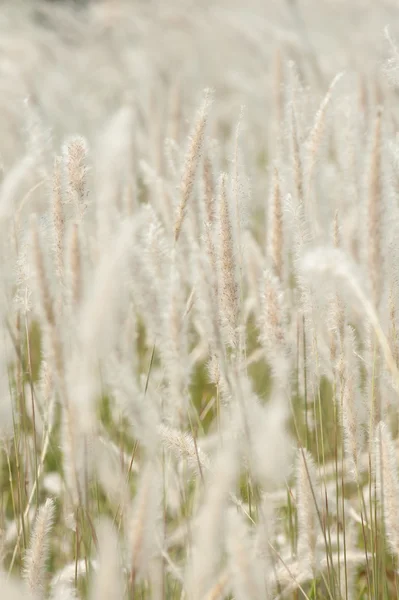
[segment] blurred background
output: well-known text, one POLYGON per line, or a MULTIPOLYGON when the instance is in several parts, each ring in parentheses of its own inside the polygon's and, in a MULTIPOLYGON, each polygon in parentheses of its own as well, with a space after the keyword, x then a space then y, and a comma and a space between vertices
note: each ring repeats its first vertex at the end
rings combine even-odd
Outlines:
POLYGON ((375 103, 390 83, 386 75, 386 60, 393 52, 383 30, 388 26, 393 41, 399 32, 396 2, 385 0, 200 0, 172 0, 168 2, 154 0, 52 1, 14 0, 0 4, 0 165, 3 170, 10 168, 26 151, 28 127, 30 144, 34 143, 36 129, 44 152, 53 153, 67 136, 78 134, 87 138, 90 147, 103 123, 124 103, 134 104, 135 114, 135 137, 141 155, 160 171, 162 159, 159 150, 166 138, 172 137, 180 144, 187 134, 189 121, 205 87, 214 89, 213 121, 218 125, 214 135, 219 140, 228 135, 244 105, 247 152, 249 157, 253 145, 264 148, 264 156, 274 154, 275 134, 273 123, 279 120, 278 110, 283 104, 282 91, 294 76, 291 66, 295 64, 295 77, 298 81, 297 101, 305 124, 311 119, 334 76, 341 70, 346 71, 340 87, 360 94, 363 104, 375 103), (164 130, 171 123, 181 122, 181 131, 164 130), (274 111, 277 119, 269 119, 270 111, 274 111), (168 118, 173 112, 179 118, 168 118))
MULTIPOLYGON (((229 105, 223 104, 223 111, 235 110, 241 102, 247 106, 249 119, 259 124, 259 115, 267 108, 272 92, 269 75, 276 66, 276 52, 280 53, 283 62, 295 61, 306 84, 325 92, 333 76, 342 69, 367 77, 367 84, 372 85, 383 60, 390 53, 383 29, 389 25, 393 38, 399 28, 397 2, 383 0, 172 0, 168 2, 153 0, 74 0, 13 0, 0 2, 0 32, 1 138, 14 137, 14 129, 20 121, 20 100, 30 96, 58 131, 81 130, 81 134, 89 134, 94 124, 121 102, 125 94, 132 94, 141 111, 153 110, 153 105, 165 108, 177 84, 185 96, 198 98, 198 91, 210 86, 229 100, 229 105)), ((7 161, 19 150, 11 144, 7 161)))

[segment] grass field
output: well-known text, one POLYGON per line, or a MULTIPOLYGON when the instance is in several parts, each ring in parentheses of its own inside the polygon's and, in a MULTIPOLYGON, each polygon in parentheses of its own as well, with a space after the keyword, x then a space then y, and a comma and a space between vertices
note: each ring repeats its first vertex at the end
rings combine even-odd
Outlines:
POLYGON ((76 4, 16 1, 0 5, 0 321, 0 599, 271 600, 385 600, 399 597, 399 243, 399 25, 397 3, 386 0, 235 0, 107 1, 76 4))

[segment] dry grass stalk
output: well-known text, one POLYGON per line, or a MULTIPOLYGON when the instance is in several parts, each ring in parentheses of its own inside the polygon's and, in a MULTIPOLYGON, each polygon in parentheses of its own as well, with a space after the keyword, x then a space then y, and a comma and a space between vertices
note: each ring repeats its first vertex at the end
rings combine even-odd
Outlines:
POLYGON ((327 93, 321 103, 315 117, 313 126, 309 134, 307 142, 307 170, 306 195, 305 199, 307 212, 312 223, 316 223, 318 218, 316 207, 312 204, 311 193, 312 182, 317 159, 326 124, 327 109, 331 99, 333 90, 337 83, 342 78, 342 73, 338 73, 333 80, 329 88, 327 93))
POLYGON ((79 229, 78 224, 73 224, 72 228, 70 246, 70 262, 71 284, 71 289, 72 301, 75 306, 79 305, 82 299, 83 294, 82 273, 82 261, 79 237, 79 229))
POLYGON ((261 283, 260 298, 261 311, 258 318, 259 338, 267 360, 272 369, 273 377, 285 386, 289 385, 290 369, 290 342, 287 335, 288 323, 287 313, 284 301, 284 296, 280 282, 276 276, 265 270, 261 283))
POLYGON ((284 253, 283 240, 283 218, 281 192, 279 180, 279 175, 277 167, 274 167, 273 172, 273 185, 271 205, 271 216, 270 223, 271 235, 270 252, 273 271, 281 282, 283 279, 284 253))
MULTIPOLYGON (((336 366, 336 362, 343 349, 344 340, 345 318, 345 306, 341 296, 337 290, 333 294, 330 305, 330 316, 329 320, 330 330, 330 348, 331 358, 335 371, 336 366)), ((336 212, 333 225, 333 244, 335 248, 340 248, 341 242, 338 216, 338 212, 336 212)))
POLYGON ((227 176, 222 174, 219 181, 219 195, 218 199, 219 219, 219 270, 220 316, 225 330, 228 343, 232 348, 236 348, 238 343, 238 334, 240 303, 239 288, 237 277, 236 248, 231 213, 230 204, 227 189, 227 176))
POLYGON ((53 526, 55 515, 55 506, 53 500, 48 498, 38 512, 31 537, 30 545, 24 560, 24 577, 32 594, 39 596, 43 596, 45 589, 45 570, 48 557, 50 544, 49 535, 53 526))
POLYGON ((64 218, 62 202, 62 174, 61 169, 62 165, 61 158, 57 157, 54 163, 53 188, 52 204, 53 214, 53 223, 55 255, 56 271, 57 275, 61 282, 62 282, 64 271, 64 239, 65 235, 64 222, 64 218))
POLYGON ((213 174, 211 161, 209 156, 205 156, 203 166, 204 197, 205 203, 206 213, 206 217, 207 223, 211 226, 213 225, 215 218, 215 195, 213 174))
POLYGON ((174 227, 174 237, 175 243, 178 241, 185 216, 188 202, 193 192, 197 172, 203 149, 206 125, 211 98, 209 90, 206 90, 204 100, 201 108, 198 114, 194 129, 184 162, 182 177, 180 185, 180 200, 177 209, 174 227))
POLYGON ((68 179, 68 189, 69 201, 75 205, 79 219, 83 216, 85 209, 87 167, 86 163, 88 151, 86 141, 81 137, 75 137, 69 141, 64 150, 64 158, 66 166, 68 179))
POLYGON ((294 172, 296 193, 297 201, 299 205, 303 204, 304 200, 304 185, 303 181, 304 177, 303 170, 303 163, 301 154, 300 150, 300 146, 298 134, 296 116, 294 103, 291 106, 291 127, 292 149, 292 154, 294 166, 294 172))

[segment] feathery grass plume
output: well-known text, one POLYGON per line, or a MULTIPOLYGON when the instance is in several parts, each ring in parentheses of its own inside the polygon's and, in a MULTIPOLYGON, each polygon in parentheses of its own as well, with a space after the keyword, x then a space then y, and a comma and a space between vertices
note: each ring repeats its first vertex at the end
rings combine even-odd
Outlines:
POLYGON ((64 239, 65 235, 64 218, 62 202, 62 175, 61 171, 62 161, 61 157, 56 157, 54 164, 53 180, 52 201, 53 232, 54 240, 54 248, 56 272, 58 278, 62 283, 64 271, 64 239))
POLYGON ((269 597, 265 584, 266 579, 264 571, 264 566, 261 561, 256 555, 254 541, 251 537, 247 525, 241 515, 237 513, 236 509, 230 509, 228 516, 226 545, 228 554, 229 572, 231 579, 231 588, 235 598, 238 600, 265 600, 269 597))
POLYGON ((50 542, 49 535, 53 526, 55 515, 55 508, 54 501, 49 497, 39 509, 31 536, 30 544, 24 558, 24 578, 32 594, 42 597, 44 593, 46 584, 45 579, 46 575, 45 571, 48 558, 50 542))
POLYGON ((289 334, 290 326, 287 310, 284 301, 284 296, 279 279, 269 271, 265 270, 262 277, 260 293, 261 301, 261 311, 258 317, 259 337, 260 342, 265 352, 266 358, 272 369, 275 380, 286 386, 289 381, 291 368, 290 353, 291 355, 289 334))
POLYGON ((212 383, 216 386, 216 400, 220 392, 223 396, 227 396, 228 392, 228 387, 227 380, 222 370, 220 356, 217 351, 212 345, 210 345, 209 352, 209 359, 207 363, 207 369, 209 380, 212 383))
MULTIPOLYGON (((378 424, 381 419, 386 416, 386 401, 387 399, 383 393, 381 376, 383 372, 384 364, 383 358, 381 355, 381 349, 373 327, 370 321, 364 324, 365 333, 364 334, 364 344, 365 368, 366 372, 365 381, 365 390, 367 395, 368 417, 368 434, 369 444, 372 446, 375 436, 375 431, 378 424)), ((385 337, 385 332, 383 330, 384 340, 388 347, 390 355, 390 359, 396 368, 396 364, 394 360, 389 343, 389 339, 385 337)))
POLYGON ((204 194, 203 194, 205 205, 206 221, 211 227, 215 220, 215 190, 214 179, 213 175, 212 164, 208 154, 204 157, 203 168, 203 180, 204 194))
POLYGON ((296 114, 294 102, 291 105, 291 136, 292 156, 294 167, 294 174, 296 194, 296 200, 298 205, 303 205, 304 201, 304 185, 303 181, 304 177, 302 159, 297 128, 296 114))
POLYGON ((244 225, 247 218, 248 200, 250 194, 249 189, 245 191, 244 182, 244 176, 245 174, 242 154, 240 148, 240 140, 243 118, 245 107, 242 105, 235 132, 234 145, 234 153, 233 157, 231 178, 232 182, 232 197, 234 200, 232 204, 232 212, 234 215, 234 227, 236 232, 237 242, 237 259, 239 270, 239 281, 241 290, 243 276, 242 272, 243 264, 243 249, 244 225))
POLYGON ((150 461, 143 467, 131 511, 127 513, 125 524, 125 530, 129 570, 129 584, 133 594, 134 586, 141 578, 146 576, 152 560, 159 554, 158 539, 161 515, 160 511, 162 499, 160 485, 162 478, 159 465, 150 461))
MULTIPOLYGON (((385 291, 383 298, 383 305, 387 310, 381 311, 382 315, 387 314, 386 328, 393 357, 397 365, 399 365, 399 336, 398 328, 399 282, 397 268, 399 257, 397 240, 397 236, 399 231, 399 215, 396 206, 396 201, 390 202, 385 214, 389 215, 389 227, 385 228, 386 260, 385 278, 386 276, 385 291)), ((395 192, 394 196, 396 199, 397 195, 395 192)))
POLYGON ((342 350, 340 359, 341 367, 339 370, 343 379, 342 404, 342 422, 344 433, 344 440, 345 450, 349 463, 350 471, 354 478, 355 482, 359 483, 360 467, 359 463, 361 454, 364 448, 365 436, 367 424, 367 412, 365 404, 361 396, 361 378, 357 356, 358 350, 355 336, 355 332, 352 327, 346 325, 345 332, 345 346, 342 350))
POLYGON ((158 216, 169 235, 173 231, 174 223, 174 199, 175 189, 163 178, 159 177, 157 173, 145 161, 140 160, 140 170, 142 178, 142 182, 145 187, 145 195, 148 199, 148 204, 144 206, 151 206, 158 216))
POLYGON ((235 237, 236 255, 236 274, 238 286, 239 298, 239 310, 237 334, 237 355, 241 361, 246 352, 246 344, 244 314, 242 308, 244 304, 244 243, 248 208, 251 193, 249 179, 245 180, 245 172, 239 144, 242 126, 242 121, 245 107, 242 106, 235 134, 234 153, 232 171, 232 197, 234 200, 231 213, 235 217, 231 219, 233 237, 235 237))
MULTIPOLYGON (((37 433, 43 436, 47 435, 44 428, 49 427, 53 424, 54 418, 55 390, 53 373, 44 355, 40 364, 39 380, 35 390, 34 400, 36 416, 35 417, 35 426, 37 433)), ((27 405, 27 409, 31 417, 32 410, 32 406, 27 405)))
POLYGON ((186 465, 191 470, 201 475, 205 471, 209 470, 210 466, 210 460, 207 454, 201 450, 198 444, 189 433, 183 432, 165 425, 160 425, 159 430, 161 441, 165 449, 169 450, 171 454, 175 457, 180 464, 186 465))
MULTIPOLYGON (((336 362, 343 349, 345 321, 345 306, 341 296, 337 290, 332 294, 329 309, 329 328, 331 333, 330 340, 330 347, 331 359, 333 363, 333 369, 336 370, 336 362)), ((333 225, 333 244, 335 248, 339 248, 341 243, 340 238, 340 233, 338 217, 338 212, 336 212, 333 225)))
POLYGON ((399 506, 399 482, 397 470, 396 449, 387 426, 381 421, 377 427, 375 445, 375 460, 376 478, 378 498, 381 505, 385 526, 385 531, 391 552, 398 557, 399 555, 399 526, 398 522, 399 506))
POLYGON ((137 238, 132 250, 132 259, 130 263, 130 271, 132 279, 131 290, 130 289, 132 301, 146 328, 146 336, 149 344, 153 344, 163 334, 164 316, 163 301, 163 290, 167 284, 167 275, 170 270, 170 260, 171 248, 164 228, 157 214, 151 205, 146 205, 140 215, 142 222, 141 227, 137 229, 137 238))
POLYGON ((222 174, 219 179, 219 195, 218 200, 219 222, 218 275, 218 280, 220 311, 220 317, 224 332, 227 344, 234 349, 238 347, 238 333, 240 310, 240 305, 239 286, 237 278, 237 252, 232 220, 230 204, 227 188, 227 174, 222 174))
MULTIPOLYGON (((217 263, 217 257, 215 244, 214 233, 215 233, 213 225, 211 222, 206 222, 204 229, 204 242, 210 265, 214 273, 217 273, 218 264, 217 263)), ((219 293, 218 278, 214 276, 213 281, 213 295, 216 303, 219 297, 219 293)))
POLYGON ((220 569, 226 529, 226 510, 231 492, 235 489, 238 472, 237 448, 227 442, 219 451, 215 459, 212 471, 208 476, 205 489, 205 496, 200 505, 200 509, 193 533, 193 543, 187 559, 185 581, 185 591, 189 600, 201 600, 215 583, 220 569))
POLYGON ((367 296, 360 282, 360 278, 356 267, 346 255, 341 250, 328 248, 316 248, 306 253, 300 262, 300 269, 303 274, 312 275, 312 277, 317 275, 326 281, 326 276, 331 276, 336 282, 338 281, 346 285, 347 289, 351 294, 352 304, 356 299, 356 307, 361 307, 367 320, 373 330, 381 348, 385 361, 386 365, 396 384, 399 384, 399 371, 394 360, 388 341, 382 328, 381 323, 373 305, 367 296))
POLYGON ((193 192, 196 176, 202 155, 208 112, 211 101, 211 94, 210 90, 205 90, 204 99, 203 103, 198 113, 195 125, 187 151, 183 167, 182 177, 180 185, 180 198, 176 212, 174 228, 174 237, 175 243, 178 241, 185 216, 188 202, 193 192))
MULTIPOLYGON (((151 205, 147 205, 144 210, 143 217, 145 219, 143 241, 141 245, 144 249, 144 257, 146 261, 146 265, 156 281, 166 283, 167 279, 167 270, 170 266, 170 259, 172 248, 167 238, 167 233, 156 211, 151 205)), ((154 289, 157 288, 154 281, 154 289)))
POLYGON ((79 235, 79 225, 75 222, 71 228, 69 246, 69 276, 70 280, 69 285, 72 304, 75 308, 79 306, 83 297, 83 287, 82 264, 82 259, 79 235))
POLYGON ((305 213, 305 207, 303 203, 296 204, 292 200, 291 196, 288 194, 284 200, 284 207, 290 219, 290 224, 292 239, 292 247, 294 274, 299 286, 302 287, 299 265, 302 258, 305 253, 310 247, 314 239, 309 226, 305 213))
POLYGON ((95 572, 90 588, 89 598, 92 600, 107 600, 123 598, 125 590, 123 578, 119 544, 117 534, 111 522, 104 520, 99 524, 97 532, 99 553, 98 563, 98 567, 95 572))
POLYGON ((313 458, 309 452, 304 448, 300 448, 297 453, 296 468, 296 491, 298 526, 298 555, 299 559, 306 567, 310 566, 313 571, 318 569, 320 558, 318 548, 318 542, 320 526, 318 515, 319 505, 319 485, 317 473, 313 458))
POLYGON ((368 256, 368 268, 372 291, 372 298, 377 311, 380 303, 382 293, 383 271, 383 257, 382 242, 383 238, 382 223, 383 203, 382 174, 382 111, 379 107, 376 116, 372 142, 368 180, 368 193, 367 212, 368 228, 367 245, 366 249, 368 256))
POLYGON ((46 320, 49 326, 54 327, 55 325, 55 316, 52 296, 50 291, 45 268, 43 253, 41 246, 37 221, 37 218, 33 217, 31 225, 32 233, 32 242, 34 255, 34 259, 42 308, 46 320))
POLYGON ((282 203, 278 169, 274 165, 273 172, 272 197, 271 200, 271 216, 268 221, 269 223, 269 234, 267 237, 269 241, 269 254, 271 259, 273 272, 281 282, 283 279, 284 256, 283 223, 282 203))
POLYGON ((80 219, 82 218, 86 209, 87 183, 87 162, 88 146, 86 141, 83 137, 77 136, 67 140, 63 149, 64 161, 67 177, 67 191, 68 201, 75 206, 77 218, 80 219))
POLYGON ((312 205, 310 196, 314 172, 319 151, 326 124, 327 109, 331 99, 333 90, 336 85, 344 73, 338 73, 334 78, 329 88, 327 93, 323 99, 317 112, 314 121, 313 126, 309 134, 306 144, 306 194, 305 198, 306 206, 306 213, 313 225, 317 226, 317 221, 318 215, 316 206, 312 205))
POLYGON ((245 312, 244 319, 246 321, 252 312, 256 315, 260 313, 259 281, 261 280, 265 261, 263 252, 260 245, 256 240, 250 231, 247 231, 245 237, 245 268, 247 292, 245 300, 245 312))
POLYGON ((344 304, 339 294, 333 292, 329 300, 328 314, 327 321, 328 322, 330 354, 333 374, 337 372, 337 362, 342 349, 344 329, 345 320, 344 319, 344 304))
MULTIPOLYGON (((207 155, 204 160, 203 171, 203 185, 204 189, 203 196, 205 207, 205 212, 204 235, 203 233, 205 247, 212 270, 216 273, 217 271, 217 259, 215 239, 216 210, 215 205, 215 193, 211 161, 207 155)), ((213 277, 214 289, 213 291, 215 300, 218 298, 218 281, 217 277, 213 277)))

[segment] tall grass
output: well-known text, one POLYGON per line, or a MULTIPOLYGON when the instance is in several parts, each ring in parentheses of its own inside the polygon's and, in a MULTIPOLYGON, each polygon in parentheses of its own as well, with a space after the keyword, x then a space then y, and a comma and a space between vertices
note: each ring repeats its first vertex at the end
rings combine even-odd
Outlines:
POLYGON ((399 33, 392 22, 394 5, 387 2, 288 2, 142 3, 115 1, 92 2, 80 9, 62 4, 5 3, 0 9, 1 153, 0 210, 1 295, 0 498, 0 589, 2 598, 181 599, 385 599, 399 597, 399 481, 398 477, 399 303, 399 164, 397 92, 399 81, 399 33))

